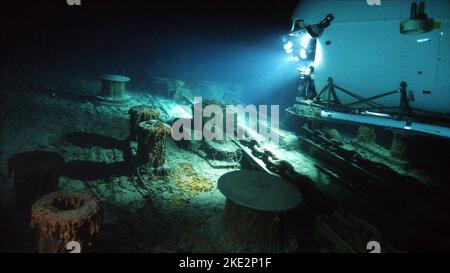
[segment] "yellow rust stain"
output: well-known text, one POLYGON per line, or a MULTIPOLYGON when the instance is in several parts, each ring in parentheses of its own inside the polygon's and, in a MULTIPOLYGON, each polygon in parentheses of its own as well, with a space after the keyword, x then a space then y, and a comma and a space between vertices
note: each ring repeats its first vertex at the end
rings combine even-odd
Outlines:
POLYGON ((194 169, 191 164, 187 163, 182 163, 178 167, 172 174, 172 178, 178 188, 187 192, 191 196, 195 196, 202 192, 207 192, 212 190, 213 186, 211 181, 197 174, 197 173, 194 169))

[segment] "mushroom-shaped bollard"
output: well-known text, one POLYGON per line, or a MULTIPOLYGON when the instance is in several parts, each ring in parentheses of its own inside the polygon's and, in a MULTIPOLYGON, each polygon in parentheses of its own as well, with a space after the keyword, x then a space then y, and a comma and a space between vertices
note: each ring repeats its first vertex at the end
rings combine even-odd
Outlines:
POLYGON ((38 251, 41 253, 57 253, 68 252, 67 247, 69 242, 74 241, 81 247, 80 252, 88 252, 92 250, 93 244, 96 236, 99 232, 102 221, 102 214, 100 206, 94 196, 89 193, 84 193, 62 190, 51 193, 40 198, 33 204, 31 212, 31 227, 38 228, 39 232, 38 251))
POLYGON ((99 76, 99 78, 101 81, 101 87, 100 94, 96 97, 103 101, 113 103, 123 103, 129 100, 128 96, 125 93, 125 86, 126 82, 130 81, 129 77, 111 74, 104 74, 99 76))
POLYGON ((285 248, 284 241, 288 236, 284 231, 289 221, 287 219, 287 212, 296 207, 301 203, 302 197, 299 191, 295 186, 279 177, 260 171, 253 171, 242 170, 227 173, 219 178, 218 185, 219 190, 227 197, 223 219, 224 228, 230 239, 240 245, 243 251, 272 252, 285 248))
POLYGON ((136 131, 139 124, 139 123, 150 120, 155 120, 159 119, 159 117, 160 113, 155 109, 150 106, 146 105, 138 105, 140 106, 136 106, 129 109, 130 121, 129 120, 130 128, 130 133, 127 139, 130 140, 135 140, 136 136, 136 131))
POLYGON ((19 153, 12 156, 8 162, 8 172, 9 176, 13 175, 14 183, 16 216, 21 219, 28 221, 29 213, 32 204, 41 196, 56 190, 58 186, 58 180, 64 165, 64 160, 62 156, 53 152, 37 150, 19 153))
POLYGON ((138 128, 138 133, 137 137, 138 141, 138 147, 137 154, 138 162, 152 168, 156 171, 161 167, 162 167, 165 161, 165 151, 166 137, 171 134, 171 127, 168 125, 158 120, 150 120, 139 123, 138 128))

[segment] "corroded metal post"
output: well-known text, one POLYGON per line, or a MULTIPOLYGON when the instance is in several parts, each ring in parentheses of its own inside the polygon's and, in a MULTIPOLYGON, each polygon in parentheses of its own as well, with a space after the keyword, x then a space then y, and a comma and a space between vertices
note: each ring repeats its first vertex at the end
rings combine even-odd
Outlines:
POLYGON ((285 238, 290 237, 287 233, 287 212, 300 204, 302 200, 301 194, 295 186, 279 177, 260 171, 236 171, 230 172, 220 177, 218 183, 218 188, 227 198, 223 218, 223 226, 227 237, 245 251, 274 252, 291 247, 285 244, 285 238))
POLYGON ((129 135, 127 139, 130 140, 135 140, 136 136, 136 132, 138 128, 139 123, 150 120, 158 120, 160 115, 160 114, 157 110, 150 106, 146 105, 141 105, 130 108, 128 112, 130 117, 129 123, 130 127, 130 131, 129 135))
POLYGON ((95 237, 98 235, 102 221, 102 213, 97 199, 89 193, 84 193, 68 191, 57 191, 44 196, 37 200, 32 207, 31 214, 31 226, 39 230, 38 252, 43 253, 56 253, 67 252, 67 246, 69 242, 74 241, 82 248, 78 250, 84 252, 88 252, 92 250, 95 237))
POLYGON ((171 134, 171 127, 163 122, 156 120, 151 120, 139 123, 137 136, 138 142, 137 158, 139 164, 144 164, 156 170, 162 167, 165 161, 165 151, 166 137, 171 134))
POLYGON ((109 102, 118 103, 124 102, 128 100, 128 98, 125 94, 125 85, 130 79, 129 77, 117 75, 109 74, 105 74, 98 76, 101 81, 101 89, 99 94, 97 98, 103 101, 109 102))

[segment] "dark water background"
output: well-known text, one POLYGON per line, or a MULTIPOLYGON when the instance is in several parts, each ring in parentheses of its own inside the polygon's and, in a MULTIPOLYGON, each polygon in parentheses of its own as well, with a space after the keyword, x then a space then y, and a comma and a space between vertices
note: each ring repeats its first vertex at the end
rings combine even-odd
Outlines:
POLYGON ((231 0, 191 1, 81 0, 81 6, 68 6, 65 0, 42 1, 24 1, 2 0, 1 21, 2 71, 8 70, 19 71, 37 76, 41 73, 61 72, 81 74, 93 77, 101 73, 119 73, 129 75, 136 81, 150 75, 190 80, 221 81, 242 84, 246 90, 244 97, 248 103, 279 104, 286 106, 294 102, 297 82, 295 66, 287 61, 279 37, 289 31, 291 15, 298 1, 292 0, 247 0, 243 1, 231 0))

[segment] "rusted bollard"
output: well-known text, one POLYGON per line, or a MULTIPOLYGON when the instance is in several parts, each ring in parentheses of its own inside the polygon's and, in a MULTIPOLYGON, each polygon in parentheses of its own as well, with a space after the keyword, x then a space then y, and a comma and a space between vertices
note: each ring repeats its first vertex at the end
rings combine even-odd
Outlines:
POLYGON ((126 82, 130 81, 129 77, 111 74, 104 74, 99 76, 99 78, 101 81, 101 89, 99 94, 96 98, 102 101, 112 103, 123 103, 128 101, 129 97, 125 93, 125 86, 126 82))
POLYGON ((129 135, 127 139, 130 140, 135 140, 136 136, 137 126, 138 128, 139 123, 150 120, 158 120, 160 115, 158 111, 151 107, 147 105, 141 105, 130 108, 128 112, 130 117, 129 123, 130 127, 130 131, 129 135))
POLYGON ((166 137, 171 134, 171 127, 163 122, 156 120, 151 120, 139 123, 138 128, 138 136, 137 134, 138 142, 137 159, 139 164, 144 164, 152 168, 156 171, 161 167, 162 167, 165 161, 165 151, 166 137))
POLYGON ((285 229, 287 212, 300 204, 302 200, 301 194, 296 187, 280 178, 260 171, 253 171, 244 170, 227 173, 219 178, 218 185, 219 190, 227 197, 223 218, 222 217, 225 232, 227 236, 245 251, 270 252, 276 252, 287 247, 283 239, 287 236, 285 229))
POLYGON ((95 238, 99 232, 102 221, 102 216, 101 209, 95 197, 89 193, 83 193, 61 190, 46 195, 37 200, 33 205, 31 211, 31 227, 39 229, 38 251, 41 253, 61 253, 68 252, 67 247, 68 243, 73 241, 80 246, 79 252, 88 252, 92 250, 95 238))

